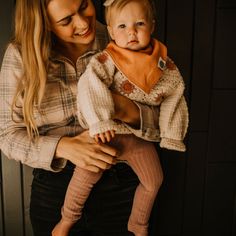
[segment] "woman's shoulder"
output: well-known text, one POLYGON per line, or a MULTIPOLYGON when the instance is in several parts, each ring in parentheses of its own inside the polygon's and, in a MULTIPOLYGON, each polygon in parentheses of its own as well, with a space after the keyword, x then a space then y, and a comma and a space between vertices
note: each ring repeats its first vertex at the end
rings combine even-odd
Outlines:
POLYGON ((13 42, 9 42, 6 46, 6 48, 5 52, 10 53, 20 53, 20 47, 17 43, 13 42))
POLYGON ((2 66, 4 66, 4 64, 14 64, 16 66, 17 66, 16 64, 21 64, 22 59, 21 56, 20 50, 20 46, 13 42, 10 42, 6 47, 6 48, 3 59, 2 66))
POLYGON ((10 43, 6 45, 6 49, 5 52, 4 57, 8 57, 9 59, 9 57, 14 58, 14 57, 21 58, 20 47, 19 45, 13 42, 10 42, 10 43))

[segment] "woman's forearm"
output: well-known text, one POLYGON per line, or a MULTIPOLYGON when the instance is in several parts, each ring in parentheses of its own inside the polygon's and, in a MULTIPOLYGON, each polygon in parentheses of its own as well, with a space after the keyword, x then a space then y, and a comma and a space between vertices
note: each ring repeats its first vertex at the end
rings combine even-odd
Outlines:
POLYGON ((160 141, 159 120, 159 107, 157 106, 150 106, 135 102, 123 96, 115 94, 112 94, 115 106, 115 114, 114 119, 120 120, 126 123, 131 132, 135 134, 137 136, 143 139, 150 141, 160 141))
POLYGON ((140 112, 139 108, 134 102, 127 98, 123 96, 115 94, 112 94, 115 106, 115 114, 114 119, 120 120, 135 128, 141 127, 140 126, 140 112))

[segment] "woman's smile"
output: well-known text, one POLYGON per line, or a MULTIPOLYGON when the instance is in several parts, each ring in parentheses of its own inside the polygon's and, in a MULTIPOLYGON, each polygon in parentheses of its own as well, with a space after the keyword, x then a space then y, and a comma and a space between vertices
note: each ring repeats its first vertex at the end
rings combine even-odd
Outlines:
POLYGON ((76 32, 75 35, 76 36, 85 37, 89 35, 89 33, 90 35, 92 31, 90 27, 87 28, 80 32, 76 32))

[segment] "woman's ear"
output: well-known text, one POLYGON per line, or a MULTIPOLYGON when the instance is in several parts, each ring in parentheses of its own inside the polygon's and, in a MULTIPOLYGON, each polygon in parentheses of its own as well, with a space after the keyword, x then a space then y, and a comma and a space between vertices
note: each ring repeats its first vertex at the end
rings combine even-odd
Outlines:
POLYGON ((108 24, 107 29, 112 40, 114 40, 114 36, 112 28, 111 28, 108 24))

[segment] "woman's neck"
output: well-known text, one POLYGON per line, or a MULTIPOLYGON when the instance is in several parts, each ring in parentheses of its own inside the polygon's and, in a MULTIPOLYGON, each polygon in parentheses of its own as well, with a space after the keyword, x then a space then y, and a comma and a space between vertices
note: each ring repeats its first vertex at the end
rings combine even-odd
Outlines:
POLYGON ((91 44, 81 45, 75 44, 73 43, 57 42, 55 49, 62 55, 71 60, 75 66, 77 59, 90 49, 92 45, 92 42, 91 44))

